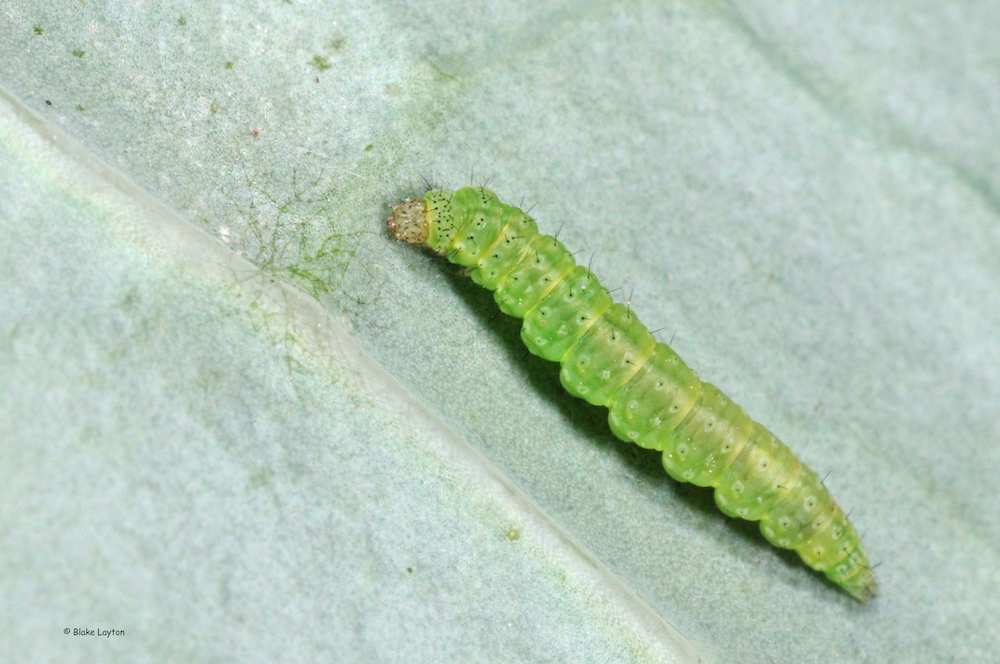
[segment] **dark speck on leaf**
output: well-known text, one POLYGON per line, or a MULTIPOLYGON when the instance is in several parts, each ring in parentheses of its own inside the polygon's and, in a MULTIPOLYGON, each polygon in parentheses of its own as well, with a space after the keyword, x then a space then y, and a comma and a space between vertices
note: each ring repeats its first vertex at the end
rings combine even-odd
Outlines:
POLYGON ((316 55, 310 64, 316 68, 320 71, 325 71, 331 68, 328 59, 320 55, 316 55))

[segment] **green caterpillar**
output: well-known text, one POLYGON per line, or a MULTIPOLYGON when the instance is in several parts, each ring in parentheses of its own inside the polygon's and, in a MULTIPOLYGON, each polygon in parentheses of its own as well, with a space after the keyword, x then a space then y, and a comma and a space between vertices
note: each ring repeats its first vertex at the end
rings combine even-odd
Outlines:
POLYGON ((576 265, 574 258, 554 236, 540 234, 535 221, 520 209, 501 203, 491 191, 481 187, 466 187, 454 192, 431 190, 421 199, 409 199, 395 206, 386 226, 398 240, 426 246, 462 266, 476 283, 494 292, 495 300, 504 313, 523 319, 521 337, 531 353, 561 364, 560 379, 568 393, 609 409, 609 424, 616 436, 645 448, 661 451, 664 468, 676 480, 714 488, 717 505, 726 515, 760 522, 761 533, 775 546, 795 550, 809 566, 823 573, 856 599, 866 603, 877 589, 871 567, 856 531, 818 477, 766 428, 753 420, 715 386, 701 381, 667 344, 657 342, 628 306, 615 302, 591 271, 576 265))

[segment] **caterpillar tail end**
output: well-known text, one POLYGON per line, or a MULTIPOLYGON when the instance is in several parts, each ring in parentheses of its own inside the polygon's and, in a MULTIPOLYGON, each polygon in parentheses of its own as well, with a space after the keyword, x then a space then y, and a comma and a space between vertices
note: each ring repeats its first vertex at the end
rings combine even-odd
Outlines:
POLYGON ((429 236, 429 226, 426 216, 426 207, 423 199, 407 199, 392 208, 393 212, 387 220, 387 227, 389 231, 398 240, 413 244, 426 244, 429 236))
POLYGON ((870 567, 867 564, 855 574, 845 579, 836 582, 845 591, 860 602, 866 604, 877 595, 877 585, 870 567))

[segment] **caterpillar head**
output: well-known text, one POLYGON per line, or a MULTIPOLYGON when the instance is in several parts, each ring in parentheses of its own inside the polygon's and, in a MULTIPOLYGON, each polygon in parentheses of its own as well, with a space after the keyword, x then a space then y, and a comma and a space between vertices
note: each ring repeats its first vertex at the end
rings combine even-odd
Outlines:
POLYGON ((429 225, 426 218, 424 199, 407 199, 393 207, 393 211, 387 222, 387 227, 397 240, 415 244, 425 244, 429 236, 429 225))

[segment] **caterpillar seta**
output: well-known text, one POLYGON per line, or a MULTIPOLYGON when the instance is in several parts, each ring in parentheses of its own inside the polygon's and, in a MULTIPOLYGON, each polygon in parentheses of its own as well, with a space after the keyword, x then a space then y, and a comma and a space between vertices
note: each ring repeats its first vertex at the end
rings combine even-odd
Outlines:
POLYGON ((481 187, 466 187, 455 191, 431 190, 421 199, 408 199, 395 206, 386 226, 399 241, 426 246, 464 268, 474 282, 492 291, 502 312, 523 319, 521 337, 531 353, 561 364, 560 379, 568 393, 609 409, 609 426, 617 437, 662 452, 663 467, 675 480, 713 488, 716 504, 726 515, 760 522, 760 531, 774 546, 795 550, 808 566, 821 572, 860 602, 867 602, 877 590, 872 570, 857 533, 815 472, 801 463, 786 445, 709 382, 703 382, 666 343, 657 342, 628 305, 615 302, 591 271, 578 265, 558 238, 540 233, 534 220, 520 209, 501 203, 493 192, 481 187))

